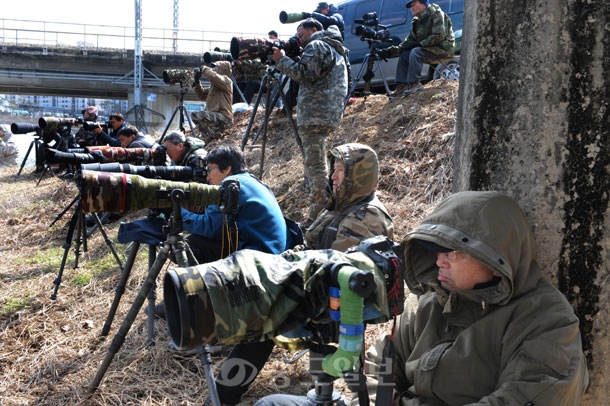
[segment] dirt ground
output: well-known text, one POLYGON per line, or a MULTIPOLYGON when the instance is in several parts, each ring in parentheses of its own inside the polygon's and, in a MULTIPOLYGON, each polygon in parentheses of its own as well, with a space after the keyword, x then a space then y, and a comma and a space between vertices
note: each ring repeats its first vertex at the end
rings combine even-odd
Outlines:
MULTIPOLYGON (((168 333, 164 321, 154 324, 155 346, 147 346, 147 317, 140 311, 122 345, 117 334, 148 270, 146 249, 141 247, 108 336, 100 337, 120 276, 118 264, 110 249, 124 262, 129 247, 116 241, 118 221, 105 226, 106 238, 98 231, 89 236, 79 255, 75 255, 76 240, 67 241, 67 224, 74 211, 70 208, 63 216, 59 215, 78 194, 74 181, 45 176, 37 186, 38 175, 26 170, 17 178, 18 165, 0 165, 1 246, 0 281, 0 405, 201 405, 208 395, 204 366, 198 358, 178 356, 167 351, 168 333), (98 390, 88 398, 87 391, 103 363, 113 353, 98 390), (63 277, 55 300, 50 299, 65 254, 63 277)), ((458 82, 435 81, 427 84, 424 90, 408 97, 389 100, 386 95, 371 95, 365 101, 362 97, 347 107, 340 129, 328 141, 328 147, 350 141, 370 145, 379 154, 381 175, 377 194, 394 218, 395 235, 397 242, 430 211, 450 190, 458 82)), ((274 191, 286 215, 300 222, 308 209, 303 184, 302 158, 287 118, 272 115, 268 127, 262 178, 274 191)), ((243 400, 242 405, 251 404, 263 395, 281 392, 305 394, 312 383, 307 356, 292 364, 284 363, 284 357, 296 354, 276 348, 272 357, 243 400)), ((236 116, 236 124, 219 142, 240 142, 252 114, 241 113, 236 116)), ((251 173, 260 174, 262 134, 255 143, 248 142, 246 151, 251 173)), ((371 326, 366 340, 385 333, 387 325, 371 326)), ((213 367, 219 366, 228 352, 226 348, 212 355, 213 367)), ((145 211, 124 214, 122 222, 143 217, 145 211)), ((257 131, 264 114, 258 112, 251 134, 257 131)), ((349 398, 351 394, 338 379, 334 385, 349 398)), ((163 297, 159 287, 157 297, 163 297)))

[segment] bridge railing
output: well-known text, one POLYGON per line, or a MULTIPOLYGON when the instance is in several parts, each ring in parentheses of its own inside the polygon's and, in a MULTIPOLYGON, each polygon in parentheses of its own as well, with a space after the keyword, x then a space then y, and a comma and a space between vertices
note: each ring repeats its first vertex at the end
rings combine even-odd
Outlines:
MULTIPOLYGON (((116 49, 132 52, 135 48, 135 27, 91 24, 84 24, 8 19, 0 18, 0 47, 13 45, 18 46, 42 46, 42 53, 54 48, 77 47, 85 50, 116 49)), ((202 54, 217 47, 228 50, 232 37, 266 37, 266 34, 252 33, 187 30, 178 29, 175 33, 173 28, 142 28, 141 47, 143 51, 157 52, 167 54, 176 52, 202 54)))

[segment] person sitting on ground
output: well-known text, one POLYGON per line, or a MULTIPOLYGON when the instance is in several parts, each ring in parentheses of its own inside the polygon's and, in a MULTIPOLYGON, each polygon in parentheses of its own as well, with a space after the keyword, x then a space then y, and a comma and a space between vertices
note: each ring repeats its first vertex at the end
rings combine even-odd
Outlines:
MULTIPOLYGON (((331 175, 333 194, 326 206, 306 232, 306 249, 330 249, 344 251, 368 238, 380 235, 393 239, 393 222, 385 207, 375 195, 379 175, 377 154, 368 146, 356 143, 349 143, 332 148, 328 155, 330 165, 334 170, 331 175)), ((235 347, 221 368, 217 388, 221 403, 227 405, 236 405, 265 364, 275 345, 273 339, 268 341, 240 344, 235 347), (226 362, 233 359, 241 359, 247 361, 246 365, 253 369, 253 373, 245 373, 248 382, 235 382, 237 373, 242 372, 233 362, 226 362), (234 385, 224 385, 223 382, 230 382, 234 385)))
POLYGON ((190 167, 205 170, 207 166, 207 150, 205 150, 205 143, 197 138, 191 137, 186 137, 185 134, 178 130, 173 130, 164 136, 162 140, 167 154, 173 165, 190 167))
POLYGON ((229 216, 229 222, 236 221, 238 233, 238 241, 228 240, 228 235, 223 235, 224 214, 219 212, 217 205, 209 205, 203 214, 193 213, 183 208, 182 213, 184 230, 191 234, 187 239, 190 247, 199 263, 206 263, 222 258, 237 249, 248 248, 270 253, 280 253, 286 249, 287 241, 287 233, 286 224, 281 210, 273 193, 270 188, 248 172, 242 152, 236 146, 223 144, 210 151, 207 156, 207 180, 210 185, 220 185, 225 179, 239 181, 240 185, 239 195, 238 216, 229 216), (230 245, 230 252, 226 252, 230 245))
POLYGON ((121 143, 118 137, 118 132, 123 128, 127 126, 125 119, 122 113, 118 112, 112 113, 109 117, 109 123, 111 127, 108 133, 108 130, 104 131, 104 130, 99 124, 94 130, 98 137, 99 142, 104 143, 110 146, 115 147, 120 147, 121 143))
POLYGON ((393 95, 408 95, 423 89, 419 76, 423 64, 427 61, 444 59, 452 57, 455 51, 455 40, 450 17, 442 11, 438 4, 429 4, 428 0, 411 0, 406 3, 406 7, 410 8, 413 16, 412 27, 410 33, 406 39, 398 45, 379 50, 378 55, 383 59, 391 58, 399 56, 395 79, 397 84, 393 95))
POLYGON ((203 136, 208 137, 217 138, 217 132, 222 131, 233 126, 233 113, 232 109, 233 93, 233 82, 230 77, 232 72, 231 63, 227 61, 219 61, 212 64, 212 67, 202 66, 195 76, 195 81, 193 87, 195 94, 198 99, 206 102, 206 110, 192 113, 191 116, 193 121, 197 126, 203 136), (205 88, 201 86, 200 78, 208 79, 212 86, 205 88))
MULTIPOLYGON (((377 396, 387 396, 389 403, 396 405, 579 405, 588 384, 588 373, 579 330, 579 320, 563 294, 544 278, 536 257, 535 238, 520 207, 512 198, 497 192, 468 191, 457 193, 447 198, 417 227, 409 232, 401 244, 404 255, 405 278, 411 292, 419 295, 417 310, 407 308, 400 318, 392 343, 397 354, 393 370, 393 382, 382 385, 378 374, 391 366, 382 354, 390 340, 386 337, 369 350, 367 356, 368 390, 373 404, 377 396)), ((288 395, 270 395, 257 402, 255 406, 286 405, 305 405, 307 398, 288 395)))
POLYGON ((135 126, 128 125, 120 130, 118 133, 118 137, 120 141, 120 146, 123 148, 156 148, 158 145, 156 141, 150 135, 141 133, 135 126))

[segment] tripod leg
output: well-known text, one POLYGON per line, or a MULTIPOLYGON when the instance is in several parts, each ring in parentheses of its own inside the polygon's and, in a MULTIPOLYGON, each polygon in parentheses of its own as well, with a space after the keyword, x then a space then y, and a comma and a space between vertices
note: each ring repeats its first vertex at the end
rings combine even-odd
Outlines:
POLYGON ((344 111, 347 104, 347 103, 351 97, 352 97, 356 87, 363 75, 367 65, 368 65, 369 54, 367 54, 361 65, 358 73, 354 79, 350 89, 344 101, 343 107, 344 111))
POLYGON ((28 148, 27 152, 23 159, 19 170, 16 176, 18 177, 23 169, 31 151, 33 147, 36 142, 36 140, 33 140, 30 144, 28 148))
MULTIPOLYGON (((147 346, 151 347, 155 345, 154 336, 155 311, 156 293, 156 280, 155 280, 149 292, 148 297, 148 327, 147 346)), ((149 245, 148 248, 149 255, 148 256, 149 261, 148 264, 150 270, 153 267, 156 255, 156 247, 153 245, 149 245)))
MULTIPOLYGON (((250 132, 261 100, 262 96, 262 92, 259 90, 251 115, 250 119, 247 126, 245 133, 242 139, 241 149, 243 151, 247 143, 250 132)), ((262 89, 265 82, 267 78, 266 74, 262 79, 260 89, 262 89)))
POLYGON ((125 287, 137 255, 139 249, 140 243, 136 241, 132 246, 120 279, 116 288, 115 289, 115 296, 101 333, 102 336, 106 336, 110 330, 111 324, 118 308, 119 303, 122 296, 125 291, 125 287))
MULTIPOLYGON (((304 148, 300 136, 299 136, 297 127, 291 114, 287 114, 287 117, 289 121, 291 127, 295 135, 295 138, 301 152, 303 158, 305 158, 304 148)), ((286 106, 288 105, 288 101, 284 92, 282 88, 279 88, 279 95, 282 99, 283 105, 286 106)))
POLYGON ((103 378, 114 357, 124 342, 125 338, 137 316, 149 292, 154 286, 157 278, 168 256, 170 249, 170 243, 166 242, 161 249, 148 273, 127 315, 113 339, 108 352, 103 362, 89 386, 87 393, 89 395, 93 394, 97 389, 103 378))
POLYGON ((377 66, 381 75, 383 80, 386 93, 390 100, 392 100, 392 95, 388 84, 384 73, 380 65, 379 67, 379 62, 377 59, 377 66))
MULTIPOLYGON (((105 242, 109 248, 115 259, 116 260, 120 270, 123 270, 123 265, 120 258, 117 253, 114 247, 112 240, 108 236, 104 229, 100 219, 97 215, 97 213, 91 213, 96 223, 97 227, 100 231, 103 237, 105 242)), ((86 232, 85 238, 91 234, 87 233, 86 232)), ((84 217, 83 218, 83 222, 85 222, 84 217)), ((85 226, 85 232, 87 231, 85 226)), ((104 214, 109 214, 108 212, 104 214)))
POLYGON ((50 297, 52 300, 56 300, 59 287, 61 283, 65 266, 67 259, 68 254, 71 246, 74 233, 78 222, 80 209, 82 207, 79 200, 76 205, 75 211, 69 222, 68 231, 64 243, 62 247, 64 251, 59 271, 57 276, 53 283, 55 285, 54 290, 50 297))
MULTIPOLYGON (((259 172, 259 179, 262 179, 263 175, 266 145, 267 135, 267 125, 271 112, 273 108, 271 102, 271 86, 268 82, 266 92, 266 98, 265 115, 264 120, 259 131, 263 130, 263 140, 262 145, 261 158, 259 172)), ((258 137, 258 133, 257 135, 253 140, 254 143, 258 137)))

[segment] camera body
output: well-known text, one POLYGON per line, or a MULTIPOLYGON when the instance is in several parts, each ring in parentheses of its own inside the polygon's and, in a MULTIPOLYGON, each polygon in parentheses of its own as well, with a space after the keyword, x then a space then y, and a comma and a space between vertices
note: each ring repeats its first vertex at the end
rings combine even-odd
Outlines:
POLYGON ((354 24, 361 24, 356 27, 355 33, 360 37, 361 41, 363 41, 392 42, 389 30, 387 26, 379 24, 379 22, 376 11, 363 14, 362 19, 354 20, 354 24))

